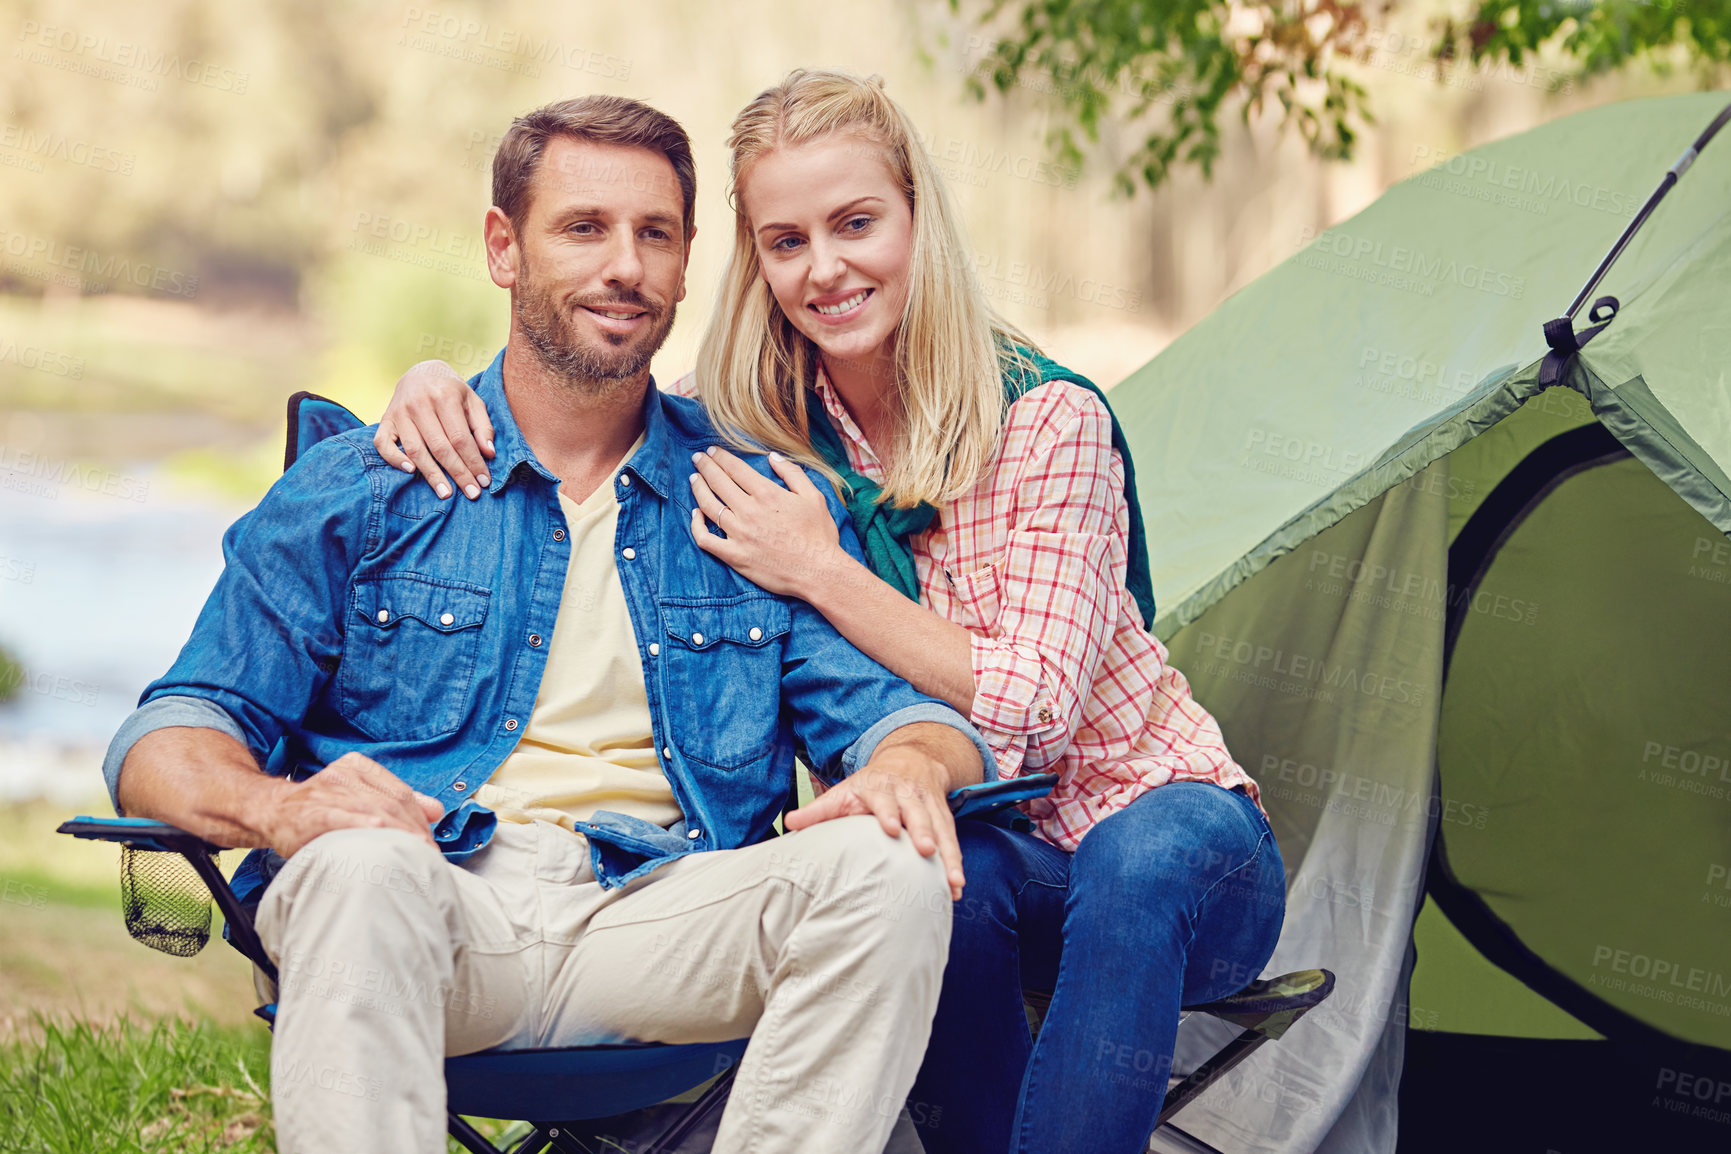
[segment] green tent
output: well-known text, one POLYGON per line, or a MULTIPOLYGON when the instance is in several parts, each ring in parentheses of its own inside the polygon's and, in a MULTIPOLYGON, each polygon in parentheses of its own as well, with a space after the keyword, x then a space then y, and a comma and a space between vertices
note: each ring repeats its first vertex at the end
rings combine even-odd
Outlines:
MULTIPOLYGON (((1699 1149, 1731 1146, 1731 520, 1731 133, 1695 158, 1690 147, 1727 104, 1720 92, 1601 106, 1459 156, 1407 180, 1240 292, 1110 394, 1134 451, 1161 616, 1154 627, 1261 787, 1290 870, 1288 922, 1270 971, 1325 965, 1340 975, 1335 998, 1189 1108, 1179 1124, 1195 1138, 1230 1151, 1630 1148, 1699 1149), (1546 335, 1670 170, 1681 175, 1594 291, 1612 298, 1546 335), (1572 356, 1568 337, 1610 321, 1572 356)), ((1189 1020, 1181 1031, 1179 1069, 1222 1041, 1211 1022, 1189 1020)))

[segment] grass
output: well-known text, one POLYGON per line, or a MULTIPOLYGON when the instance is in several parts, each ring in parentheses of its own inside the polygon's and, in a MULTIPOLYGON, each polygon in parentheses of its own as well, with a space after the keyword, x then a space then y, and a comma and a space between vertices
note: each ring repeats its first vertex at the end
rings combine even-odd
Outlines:
MULTIPOLYGON (((269 1036, 262 1025, 234 1027, 171 1020, 142 1025, 126 1017, 106 1025, 38 1018, 31 1038, 0 1044, 0 1150, 8 1154, 149 1154, 160 1152, 266 1154, 275 1150, 269 1096, 269 1036)), ((492 1140, 503 1136, 510 1124, 494 1120, 470 1119, 492 1140)))
POLYGON ((77 1152, 230 1151, 239 1154, 271 1151, 268 1089, 269 1038, 265 1030, 163 1021, 146 1027, 124 1018, 108 1025, 38 1019, 34 1038, 16 1040, 0 1047, 0 1150, 21 1154, 77 1152))

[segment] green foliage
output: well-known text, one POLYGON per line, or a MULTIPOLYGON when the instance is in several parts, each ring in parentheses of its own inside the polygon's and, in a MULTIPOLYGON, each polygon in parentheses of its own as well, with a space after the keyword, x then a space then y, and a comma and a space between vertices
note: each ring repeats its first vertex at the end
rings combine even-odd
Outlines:
POLYGON ((381 411, 399 374, 417 361, 433 358, 445 359, 465 374, 480 370, 506 341, 508 320, 504 293, 483 277, 478 257, 468 277, 430 270, 364 252, 342 252, 332 258, 314 296, 317 312, 332 319, 333 345, 312 389, 371 417, 381 411))
POLYGON ((17 696, 23 686, 25 678, 22 664, 2 646, 0 646, 0 704, 8 701, 17 696))
MULTIPOLYGON (((110 1026, 36 1018, 31 1036, 0 1044, 0 1149, 18 1154, 189 1154, 220 1151, 230 1154, 271 1154, 275 1149, 269 1098, 269 1035, 262 1025, 233 1029, 171 1020, 146 1026, 124 1019, 110 1026)), ((492 1119, 469 1119, 494 1142, 523 1127, 492 1119)), ((448 1143, 450 1154, 463 1154, 454 1141, 448 1143)))
POLYGON ((1362 126, 1371 122, 1366 91, 1337 65, 1358 43, 1366 27, 1366 5, 1317 0, 1233 7, 1218 0, 1033 0, 991 0, 978 19, 987 30, 1008 27, 970 82, 975 95, 985 95, 985 79, 1002 92, 1022 85, 1050 91, 1066 112, 1051 141, 1065 164, 1077 166, 1108 120, 1136 126, 1146 133, 1114 175, 1118 189, 1129 195, 1139 183, 1158 188, 1176 166, 1194 164, 1209 176, 1220 151, 1219 115, 1235 104, 1244 120, 1277 104, 1282 128, 1295 128, 1320 156, 1348 158, 1362 126))
MULTIPOLYGON (((1350 160, 1361 129, 1375 121, 1367 91, 1353 77, 1352 64, 1372 57, 1379 23, 1393 3, 1293 0, 1236 3, 1225 0, 984 0, 982 7, 951 0, 952 10, 970 9, 978 27, 998 37, 967 82, 975 97, 1024 87, 1051 94, 1062 112, 1049 142, 1064 164, 1078 167, 1107 124, 1120 124, 1141 135, 1113 176, 1115 185, 1125 195, 1162 185, 1176 167, 1195 165, 1208 177, 1219 154, 1221 113, 1236 109, 1243 121, 1275 109, 1281 131, 1296 130, 1314 154, 1324 159, 1350 160)), ((1454 63, 1522 65, 1531 55, 1556 50, 1583 76, 1613 71, 1641 58, 1662 71, 1684 62, 1702 69, 1704 81, 1731 59, 1731 0, 1615 0, 1594 4, 1578 0, 1480 0, 1470 18, 1438 21, 1429 55, 1440 81, 1454 63)), ((1573 77, 1560 72, 1557 87, 1567 87, 1573 77)))
POLYGON ((1642 58, 1662 72, 1677 63, 1677 55, 1695 66, 1731 63, 1731 4, 1724 0, 1614 0, 1602 3, 1573 0, 1535 3, 1530 0, 1482 0, 1465 21, 1443 21, 1436 51, 1439 58, 1464 56, 1474 62, 1506 60, 1519 67, 1526 57, 1554 44, 1577 64, 1582 75, 1596 75, 1614 71, 1642 58))
POLYGON ((316 293, 316 310, 332 319, 332 342, 325 350, 309 389, 340 403, 370 422, 382 412, 399 375, 415 362, 433 358, 445 360, 465 376, 482 370, 506 340, 508 321, 502 292, 482 277, 478 266, 473 277, 451 275, 365 253, 344 252, 333 257, 316 293))
POLYGON ((240 1154, 264 1154, 272 1150, 267 1098, 268 1036, 262 1028, 235 1030, 170 1021, 147 1027, 123 1020, 110 1027, 39 1020, 40 1040, 16 1040, 0 1046, 0 1132, 6 1136, 5 1149, 23 1154, 224 1150, 240 1154))

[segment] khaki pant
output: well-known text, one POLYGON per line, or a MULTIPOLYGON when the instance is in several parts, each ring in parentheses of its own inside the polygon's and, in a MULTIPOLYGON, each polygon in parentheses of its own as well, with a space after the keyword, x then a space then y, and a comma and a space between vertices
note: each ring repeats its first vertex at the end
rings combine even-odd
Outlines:
POLYGON ((459 867, 402 831, 342 830, 321 836, 292 858, 268 889, 258 912, 257 931, 281 973, 271 1071, 279 1148, 287 1154, 430 1153, 445 1151, 443 1057, 494 1047, 527 1048, 625 1041, 702 1042, 752 1036, 714 1146, 717 1152, 880 1154, 925 1050, 947 953, 951 902, 940 861, 919 856, 906 835, 892 840, 869 817, 848 817, 744 849, 693 854, 611 892, 594 882, 585 841, 549 823, 500 824, 492 842, 459 867))

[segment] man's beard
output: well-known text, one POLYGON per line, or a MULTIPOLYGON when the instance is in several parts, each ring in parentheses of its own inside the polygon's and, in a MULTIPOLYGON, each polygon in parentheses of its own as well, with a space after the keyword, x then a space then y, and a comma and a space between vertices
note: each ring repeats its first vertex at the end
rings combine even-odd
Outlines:
POLYGON ((562 309, 550 291, 524 267, 516 305, 516 318, 531 350, 546 370, 575 384, 584 381, 624 381, 644 371, 667 338, 676 315, 677 304, 671 302, 663 314, 635 290, 623 290, 601 297, 577 299, 572 304, 599 310, 622 307, 639 309, 649 314, 651 327, 634 337, 603 334, 601 344, 587 344, 578 336, 573 317, 562 309))

